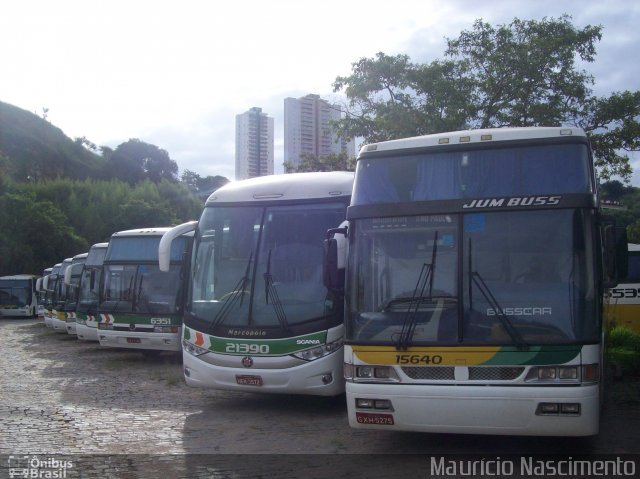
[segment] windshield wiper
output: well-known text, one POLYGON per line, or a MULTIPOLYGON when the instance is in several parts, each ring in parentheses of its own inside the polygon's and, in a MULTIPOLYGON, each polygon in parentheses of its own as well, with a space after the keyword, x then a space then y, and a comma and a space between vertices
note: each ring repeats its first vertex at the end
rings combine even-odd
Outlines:
POLYGON ((227 294, 222 306, 214 318, 209 329, 211 331, 215 327, 223 323, 227 316, 239 299, 240 299, 240 306, 242 306, 247 285, 249 281, 250 264, 252 263, 253 251, 252 251, 248 260, 244 274, 236 284, 231 292, 227 294))
POLYGON ((428 297, 431 296, 433 289, 433 279, 436 263, 438 231, 435 231, 432 253, 431 264, 423 263, 413 294, 409 301, 401 332, 396 344, 397 350, 406 350, 410 343, 414 334, 418 316, 419 307, 425 296, 425 291, 428 284, 428 297))
POLYGON ((429 303, 435 303, 441 300, 448 301, 457 302, 457 298, 453 296, 449 295, 432 295, 430 296, 422 296, 418 297, 410 296, 405 296, 393 298, 386 302, 383 306, 378 309, 378 311, 387 311, 393 306, 397 304, 416 302, 420 304, 429 303))
POLYGON ((505 314, 502 308, 486 283, 479 273, 472 270, 472 246, 471 239, 469 239, 469 289, 470 309, 473 309, 472 283, 475 284, 489 305, 493 310, 504 328, 511 338, 514 344, 520 349, 527 349, 528 345, 524 340, 511 321, 505 314))
POLYGON ((275 286, 273 282, 273 278, 271 272, 271 255, 272 251, 270 248, 267 263, 267 269, 264 274, 265 288, 265 300, 266 304, 269 304, 269 297, 272 296, 272 302, 277 319, 284 331, 289 332, 289 325, 275 286))

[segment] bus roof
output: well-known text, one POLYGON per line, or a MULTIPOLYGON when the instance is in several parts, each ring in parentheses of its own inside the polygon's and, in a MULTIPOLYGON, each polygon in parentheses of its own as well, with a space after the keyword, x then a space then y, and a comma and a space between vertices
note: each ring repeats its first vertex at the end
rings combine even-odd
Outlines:
POLYGON ((37 275, 27 274, 17 274, 19 275, 14 275, 4 276, 0 277, 0 280, 24 280, 33 279, 38 277, 37 275))
POLYGON ((97 243, 91 246, 90 249, 90 250, 95 249, 105 249, 108 247, 109 243, 107 242, 100 242, 102 243, 97 243))
POLYGON ((506 141, 554 138, 578 137, 586 139, 586 134, 581 128, 573 127, 512 127, 502 128, 467 130, 434 134, 369 144, 362 146, 358 158, 365 153, 391 150, 460 145, 506 141))
POLYGON ((76 263, 86 259, 88 255, 88 253, 83 253, 73 256, 72 261, 72 263, 76 263))
POLYGON ((207 206, 220 203, 251 202, 282 200, 296 200, 320 198, 342 197, 351 195, 354 173, 352 172, 334 171, 336 172, 321 172, 297 173, 263 176, 228 183, 211 194, 206 202, 207 206))
POLYGON ((128 230, 116 232, 112 234, 111 238, 124 237, 147 236, 161 236, 167 231, 171 229, 170 227, 152 227, 148 228, 144 228, 128 230))

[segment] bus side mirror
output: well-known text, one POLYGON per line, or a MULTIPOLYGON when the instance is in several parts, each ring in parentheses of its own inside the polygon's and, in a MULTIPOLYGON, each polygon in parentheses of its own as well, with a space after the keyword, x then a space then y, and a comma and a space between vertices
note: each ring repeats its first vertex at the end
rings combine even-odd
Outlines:
POLYGON ((89 288, 92 292, 95 288, 96 272, 95 270, 92 270, 90 274, 90 283, 89 288))
POLYGON ((625 227, 616 227, 612 225, 605 226, 603 238, 604 260, 605 288, 612 288, 616 286, 620 280, 626 277, 628 273, 628 243, 626 231, 625 227))
POLYGON ((347 228, 341 228, 331 229, 327 231, 327 237, 324 241, 323 278, 324 285, 328 290, 337 291, 343 291, 345 283, 346 250, 347 246, 347 228))

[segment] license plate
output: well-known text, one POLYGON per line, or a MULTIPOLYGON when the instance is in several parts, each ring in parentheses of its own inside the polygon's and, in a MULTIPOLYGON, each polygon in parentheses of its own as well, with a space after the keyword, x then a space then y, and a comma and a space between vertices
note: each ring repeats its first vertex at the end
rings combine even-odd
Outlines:
POLYGON ((137 344, 141 343, 141 339, 139 338, 127 338, 127 343, 133 343, 137 344))
POLYGON ((263 382, 261 376, 251 375, 236 375, 236 380, 237 384, 241 385, 258 386, 262 386, 263 382))
POLYGON ((356 419, 359 424, 384 425, 394 425, 393 415, 389 414, 375 413, 368 413, 356 412, 356 419))

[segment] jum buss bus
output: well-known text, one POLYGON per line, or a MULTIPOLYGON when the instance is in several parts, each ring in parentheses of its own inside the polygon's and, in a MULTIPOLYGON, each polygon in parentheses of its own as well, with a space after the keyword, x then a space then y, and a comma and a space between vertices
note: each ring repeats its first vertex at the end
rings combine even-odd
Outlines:
MULTIPOLYGON (((342 370, 343 316, 343 297, 325 288, 322 281, 323 243, 327 229, 337 227, 344 221, 353 183, 353 172, 324 172, 265 176, 230 183, 215 191, 208 199, 196 229, 189 287, 184 316, 183 357, 185 380, 191 386, 243 391, 333 396, 345 391, 342 370)), ((166 269, 167 253, 173 238, 196 227, 195 222, 176 227, 163 238, 160 249, 161 269, 166 269)))
POLYGON ((601 219, 592 158, 586 135, 578 128, 508 128, 447 133, 365 145, 358 156, 352 201, 348 211, 348 229, 327 240, 329 255, 346 232, 348 236, 345 325, 345 369, 348 416, 351 427, 449 433, 582 436, 598 433, 603 366, 602 291, 615 284, 616 268, 626 265, 626 235, 601 219))
POLYGON ((192 239, 183 235, 174 242, 170 254, 170 265, 168 274, 158 270, 158 246, 163 234, 170 228, 147 228, 117 232, 112 235, 104 259, 100 295, 97 311, 100 317, 98 328, 98 338, 101 345, 112 347, 162 351, 181 351, 181 323, 183 296, 183 287, 192 239))

